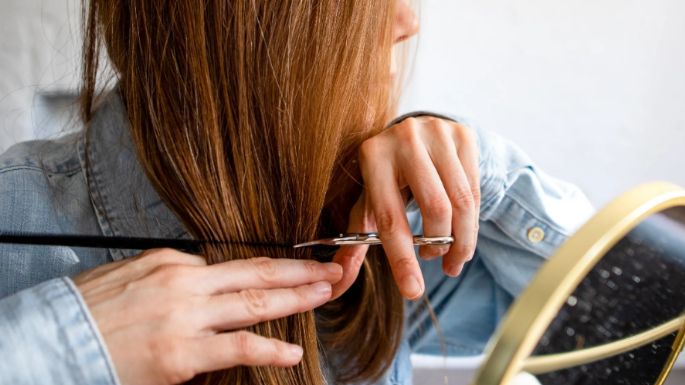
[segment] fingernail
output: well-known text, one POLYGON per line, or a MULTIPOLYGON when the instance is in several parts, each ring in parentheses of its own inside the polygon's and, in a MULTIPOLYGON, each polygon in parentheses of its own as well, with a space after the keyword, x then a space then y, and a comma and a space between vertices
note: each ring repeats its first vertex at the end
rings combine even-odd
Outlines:
POLYGON ((402 284, 403 290, 404 288, 406 298, 410 299, 414 299, 420 296, 422 290, 421 286, 419 282, 415 277, 410 275, 403 278, 402 284))
POLYGON ((331 274, 335 274, 338 275, 342 273, 342 266, 336 263, 326 263, 325 266, 326 271, 331 274))
POLYGON ((330 295, 332 290, 331 285, 329 282, 319 282, 312 284, 311 287, 314 292, 318 294, 325 295, 330 295))
POLYGON ((289 345, 289 349, 292 355, 295 356, 299 357, 303 355, 303 349, 301 346, 297 345, 289 345))

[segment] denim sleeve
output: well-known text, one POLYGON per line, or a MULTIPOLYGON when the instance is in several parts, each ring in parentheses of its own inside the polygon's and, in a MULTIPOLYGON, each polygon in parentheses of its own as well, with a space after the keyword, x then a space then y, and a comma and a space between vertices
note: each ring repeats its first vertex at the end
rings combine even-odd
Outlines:
MULTIPOLYGON (((455 279, 443 275, 440 261, 420 261, 426 284, 426 293, 429 305, 422 302, 408 302, 406 307, 407 331, 413 352, 442 355, 475 355, 480 353, 515 297, 524 289, 540 267, 569 236, 592 215, 594 209, 581 191, 574 186, 554 178, 539 170, 523 151, 512 143, 492 133, 476 129, 480 150, 481 193, 482 197, 477 248, 473 259, 467 263, 461 275, 455 279), (432 310, 438 323, 431 317, 432 310)), ((412 201, 408 209, 408 218, 415 233, 422 233, 422 219, 416 203, 412 201)))
POLYGON ((0 385, 31 384, 54 384, 67 385, 72 384, 115 385, 119 384, 113 366, 101 337, 79 293, 70 278, 58 278, 47 281, 4 298, 0 299, 0 385))
POLYGON ((482 194, 481 217, 478 245, 483 262, 497 284, 513 296, 517 296, 527 285, 543 262, 594 213, 594 208, 581 190, 574 185, 552 177, 536 167, 526 154, 513 143, 487 131, 478 131, 481 151, 481 173, 485 176, 481 183, 482 194))

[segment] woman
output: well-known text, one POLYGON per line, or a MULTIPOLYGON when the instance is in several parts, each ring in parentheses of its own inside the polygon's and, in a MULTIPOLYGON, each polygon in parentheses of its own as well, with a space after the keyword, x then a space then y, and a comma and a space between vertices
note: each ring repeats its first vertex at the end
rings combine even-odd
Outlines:
POLYGON ((544 260, 591 211, 578 190, 539 173, 516 147, 490 134, 474 130, 444 118, 418 113, 389 122, 393 115, 391 48, 418 31, 415 17, 405 2, 216 0, 203 2, 90 0, 87 8, 84 51, 83 130, 58 140, 18 144, 0 158, 2 231, 221 240, 204 245, 201 257, 167 249, 136 252, 56 247, 1 247, 0 383, 36 383, 169 384, 182 382, 224 384, 411 383, 409 352, 472 354, 480 352, 506 308, 544 260), (384 248, 343 247, 332 256, 288 247, 293 244, 345 231, 380 233, 384 248), (115 89, 98 99, 100 47, 105 49, 119 81, 115 89), (432 236, 453 234, 455 241, 451 247, 423 247, 418 261, 411 243, 411 232, 432 236), (439 323, 432 324, 427 307, 412 301, 425 293, 435 309, 439 323))

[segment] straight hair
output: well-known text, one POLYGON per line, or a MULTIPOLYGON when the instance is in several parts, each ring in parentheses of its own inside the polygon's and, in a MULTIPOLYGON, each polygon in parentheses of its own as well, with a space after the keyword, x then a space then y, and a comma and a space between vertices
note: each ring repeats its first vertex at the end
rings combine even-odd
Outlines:
MULTIPOLYGON (((349 0, 127 0, 83 0, 84 27, 82 115, 86 124, 91 120, 101 85, 104 52, 116 75, 138 158, 153 186, 194 237, 200 239, 229 240, 230 244, 208 244, 202 251, 209 264, 264 255, 276 258, 329 259, 331 255, 315 255, 309 250, 248 246, 255 243, 283 245, 345 231, 351 206, 363 188, 355 158, 359 143, 382 130, 392 111, 390 74, 391 32, 395 1, 349 0)), ((316 310, 254 325, 247 330, 300 345, 305 349, 301 364, 290 368, 240 367, 195 376, 191 384, 239 384, 322 385, 328 379, 338 383, 377 381, 390 366, 398 348, 403 326, 403 303, 381 248, 372 248, 353 287, 340 297, 316 310)))

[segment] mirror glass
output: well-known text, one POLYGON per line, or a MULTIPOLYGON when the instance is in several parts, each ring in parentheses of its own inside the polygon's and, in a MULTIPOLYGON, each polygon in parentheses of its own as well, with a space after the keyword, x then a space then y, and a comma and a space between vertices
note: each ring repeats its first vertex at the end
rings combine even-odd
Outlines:
MULTIPOLYGON (((538 343, 532 355, 540 355, 569 352, 614 342, 649 330, 681 316, 685 308, 685 207, 675 207, 650 216, 629 233, 610 250, 582 281, 565 303, 538 343)), ((672 351, 678 332, 674 332, 639 347, 612 357, 590 363, 536 376, 541 384, 654 384, 659 377, 672 351)))

